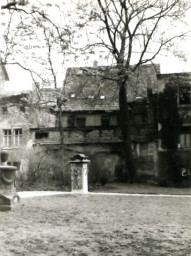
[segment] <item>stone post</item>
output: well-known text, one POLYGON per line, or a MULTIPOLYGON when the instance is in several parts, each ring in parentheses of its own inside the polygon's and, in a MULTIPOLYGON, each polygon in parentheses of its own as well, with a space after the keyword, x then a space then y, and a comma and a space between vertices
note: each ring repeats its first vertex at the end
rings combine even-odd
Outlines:
POLYGON ((74 155, 69 162, 71 165, 71 191, 76 193, 87 194, 88 192, 88 163, 90 162, 84 154, 76 154, 78 155, 74 155))
POLYGON ((14 204, 19 201, 19 197, 16 193, 16 190, 14 184, 15 178, 15 174, 17 167, 13 166, 8 166, 7 163, 8 158, 8 154, 6 151, 2 151, 0 155, 1 156, 0 175, 0 211, 4 211, 11 210, 11 209, 13 205, 14 204))

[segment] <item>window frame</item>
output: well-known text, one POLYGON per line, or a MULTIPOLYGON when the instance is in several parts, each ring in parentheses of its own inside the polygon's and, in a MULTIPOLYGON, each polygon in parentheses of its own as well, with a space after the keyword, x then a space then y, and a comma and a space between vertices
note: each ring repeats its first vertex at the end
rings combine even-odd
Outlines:
POLYGON ((180 141, 181 148, 185 148, 186 149, 191 148, 191 127, 189 126, 183 126, 181 130, 180 136, 178 137, 180 137, 179 141, 180 141))
POLYGON ((35 134, 35 140, 39 140, 48 139, 49 137, 49 132, 47 131, 36 131, 35 134), (43 136, 38 136, 41 135, 43 136))
POLYGON ((188 84, 187 83, 180 85, 178 88, 178 102, 180 106, 187 106, 191 104, 191 84, 188 84), (187 88, 187 93, 186 91, 184 92, 183 93, 183 89, 186 90, 187 88), (183 98, 181 98, 181 93, 182 95, 183 98), (186 98, 187 96, 187 100, 186 98), (190 102, 187 102, 188 101, 190 102))
POLYGON ((22 128, 14 128, 13 131, 13 140, 14 146, 20 146, 22 143, 22 137, 23 133, 22 128), (21 131, 21 133, 18 132, 18 134, 16 134, 16 131, 21 131))
POLYGON ((3 129, 3 146, 8 147, 10 147, 12 144, 12 138, 11 140, 12 136, 12 130, 10 129, 3 129), (9 132, 9 134, 4 134, 7 132, 9 132))
POLYGON ((101 126, 105 127, 109 127, 110 125, 110 121, 111 117, 106 115, 102 115, 101 118, 101 126))
POLYGON ((76 117, 75 123, 77 128, 78 127, 81 128, 86 126, 86 117, 76 117), (83 121, 83 123, 79 123, 82 121, 83 121))

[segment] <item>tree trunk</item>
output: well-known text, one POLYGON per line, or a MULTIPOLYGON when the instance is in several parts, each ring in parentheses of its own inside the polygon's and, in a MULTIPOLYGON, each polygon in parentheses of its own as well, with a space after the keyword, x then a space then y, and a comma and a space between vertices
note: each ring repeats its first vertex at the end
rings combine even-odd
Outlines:
POLYGON ((64 134, 62 120, 62 110, 60 106, 59 110, 58 119, 59 126, 60 138, 60 144, 61 150, 64 146, 64 134))
POLYGON ((119 120, 122 134, 123 138, 123 143, 126 160, 125 163, 126 164, 125 169, 125 175, 127 179, 130 183, 134 183, 136 176, 136 172, 133 155, 131 144, 130 124, 130 115, 127 100, 126 81, 128 79, 123 78, 123 73, 122 75, 120 71, 119 78, 119 83, 118 81, 119 90, 119 110, 120 108, 119 115, 119 120))

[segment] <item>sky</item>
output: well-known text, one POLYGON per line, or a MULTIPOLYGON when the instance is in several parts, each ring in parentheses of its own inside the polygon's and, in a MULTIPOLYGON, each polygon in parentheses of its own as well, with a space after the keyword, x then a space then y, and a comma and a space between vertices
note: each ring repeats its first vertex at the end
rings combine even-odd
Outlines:
MULTIPOLYGON (((191 37, 187 37, 184 41, 177 43, 176 48, 182 52, 184 56, 185 60, 177 57, 173 54, 169 52, 168 56, 161 55, 155 59, 154 63, 159 63, 161 66, 161 73, 191 72, 191 53, 190 49, 191 41, 191 37)), ((31 90, 33 87, 33 83, 32 83, 30 74, 26 71, 23 71, 23 69, 15 65, 10 65, 7 69, 10 77, 10 81, 7 85, 7 90, 10 91, 31 90)), ((69 57, 67 61, 64 64, 64 66, 58 64, 57 68, 59 80, 60 81, 59 86, 62 86, 62 83, 64 76, 65 71, 67 67, 74 66, 93 66, 95 59, 100 64, 100 58, 103 53, 97 52, 93 55, 90 55, 90 57, 84 61, 84 58, 78 58, 78 62, 74 60, 73 56, 69 57)), ((189 12, 186 18, 187 25, 191 24, 190 14, 191 12, 189 12)), ((70 5, 66 5, 66 6, 70 12, 74 6, 69 4, 70 5)), ((102 64, 107 65, 110 63, 102 59, 101 62, 102 64)), ((51 1, 45 0, 39 0, 36 2, 42 2, 51 3, 51 1)), ((51 7, 50 9, 53 14, 56 11, 51 7)), ((85 33, 80 39, 81 40, 86 37, 85 33)), ((5 17, 1 17, 1 27, 2 25, 2 21, 5 17)), ((2 39, 0 34, 0 46, 2 39)), ((55 20, 59 18, 55 15, 55 20)), ((1 0, 3 5, 3 1, 6 2, 5 0, 1 0)), ((20 44, 22 43, 24 42, 20 42, 20 44)), ((37 0, 30 0, 35 1, 37 0)))

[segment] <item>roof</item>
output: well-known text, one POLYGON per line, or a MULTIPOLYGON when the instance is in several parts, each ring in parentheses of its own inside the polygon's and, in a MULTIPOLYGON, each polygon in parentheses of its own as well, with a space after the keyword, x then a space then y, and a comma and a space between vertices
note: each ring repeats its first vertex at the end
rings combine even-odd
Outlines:
MULTIPOLYGON (((63 91, 63 96, 66 100, 63 107, 63 111, 96 110, 115 110, 119 109, 118 98, 118 87, 116 82, 117 72, 117 68, 110 66, 111 67, 105 66, 96 67, 90 67, 68 68, 64 84, 63 91)), ((143 65, 133 74, 129 74, 130 80, 127 85, 127 97, 129 102, 136 100, 137 97, 147 97, 147 92, 148 88, 152 89, 153 93, 157 91, 157 74, 160 73, 160 65, 143 65)))
POLYGON ((182 77, 190 77, 191 76, 191 72, 182 72, 178 73, 171 73, 157 74, 157 78, 161 79, 159 78, 164 78, 175 77, 173 78, 182 77))

